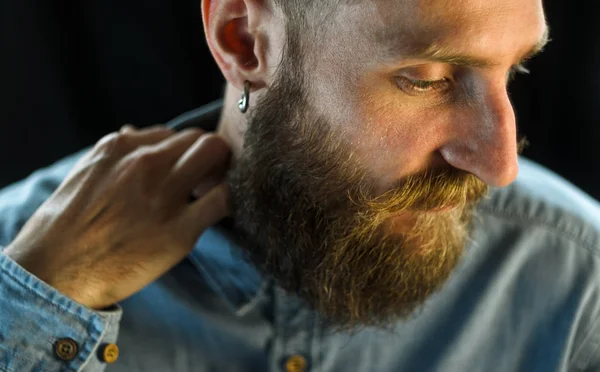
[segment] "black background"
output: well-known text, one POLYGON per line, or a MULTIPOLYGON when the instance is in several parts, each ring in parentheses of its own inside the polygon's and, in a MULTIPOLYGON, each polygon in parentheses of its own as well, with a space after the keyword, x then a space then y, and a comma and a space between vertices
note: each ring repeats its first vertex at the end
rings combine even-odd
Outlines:
MULTIPOLYGON (((33 171, 96 141, 102 136, 126 123, 132 123, 139 127, 164 122, 179 114, 223 96, 223 80, 206 47, 199 6, 201 0, 55 1, 4 0, 0 2, 0 159, 0 187, 24 177, 33 171)), ((517 113, 519 129, 532 142, 524 155, 556 171, 600 200, 600 177, 596 176, 596 165, 600 157, 598 120, 600 116, 600 25, 597 21, 600 3, 593 1, 564 1, 550 0, 545 3, 552 41, 543 54, 527 64, 533 74, 518 77, 510 89, 517 113)))

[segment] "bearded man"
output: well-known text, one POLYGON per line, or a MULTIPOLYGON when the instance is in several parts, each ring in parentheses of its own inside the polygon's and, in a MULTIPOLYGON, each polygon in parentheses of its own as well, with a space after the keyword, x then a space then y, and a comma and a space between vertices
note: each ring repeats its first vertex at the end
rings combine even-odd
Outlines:
POLYGON ((186 114, 165 125, 138 130, 130 125, 103 138, 96 144, 0 192, 0 369, 8 371, 433 371, 600 371, 600 205, 564 179, 520 155, 527 142, 519 135, 507 89, 510 78, 548 42, 548 33, 541 0, 201 0, 207 45, 228 82, 223 100, 186 114))

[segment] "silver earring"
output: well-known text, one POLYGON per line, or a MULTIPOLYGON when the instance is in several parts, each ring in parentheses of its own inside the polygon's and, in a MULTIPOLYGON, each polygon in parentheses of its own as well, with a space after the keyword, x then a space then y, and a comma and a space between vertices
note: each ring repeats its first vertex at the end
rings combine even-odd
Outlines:
POLYGON ((245 80, 244 85, 244 91, 241 98, 238 103, 238 106, 241 112, 242 113, 246 113, 249 107, 250 93, 250 82, 245 80))

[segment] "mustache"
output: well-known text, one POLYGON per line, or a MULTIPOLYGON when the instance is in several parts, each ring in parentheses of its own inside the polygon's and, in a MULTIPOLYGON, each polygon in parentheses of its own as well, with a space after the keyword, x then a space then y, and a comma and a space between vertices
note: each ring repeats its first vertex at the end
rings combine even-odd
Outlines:
POLYGON ((411 175, 400 181, 387 191, 379 196, 371 197, 366 192, 359 192, 357 196, 350 196, 351 200, 357 204, 368 207, 369 211, 380 213, 394 213, 408 211, 422 211, 468 205, 480 200, 489 190, 489 186, 472 174, 455 168, 446 168, 442 169, 429 169, 419 173, 411 175))
MULTIPOLYGON (((463 207, 470 205, 478 201, 489 192, 490 187, 473 174, 453 167, 434 169, 428 169, 416 174, 411 175, 397 182, 387 192, 375 197, 370 197, 368 192, 359 191, 355 197, 349 195, 350 199, 358 205, 367 206, 370 211, 377 213, 394 213, 408 211, 424 211, 458 206, 463 207)), ((517 143, 517 152, 520 156, 530 143, 525 136, 519 136, 517 143)))

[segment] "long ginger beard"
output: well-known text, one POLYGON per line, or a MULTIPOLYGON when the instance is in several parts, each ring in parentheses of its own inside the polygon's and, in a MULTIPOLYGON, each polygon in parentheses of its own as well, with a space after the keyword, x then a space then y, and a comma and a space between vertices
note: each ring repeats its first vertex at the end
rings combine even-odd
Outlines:
POLYGON ((475 176, 453 168, 426 172, 404 179, 383 195, 375 195, 374 186, 378 183, 358 161, 351 148, 332 132, 331 125, 311 108, 304 84, 306 76, 298 66, 300 58, 292 50, 284 59, 277 81, 265 92, 249 117, 243 152, 227 178, 231 193, 234 235, 243 247, 248 257, 264 274, 273 278, 279 286, 301 298, 333 327, 343 329, 365 326, 386 327, 409 315, 445 282, 461 256, 468 234, 474 204, 487 193, 488 187, 475 176), (454 207, 445 212, 427 213, 430 209, 448 206, 454 207))

